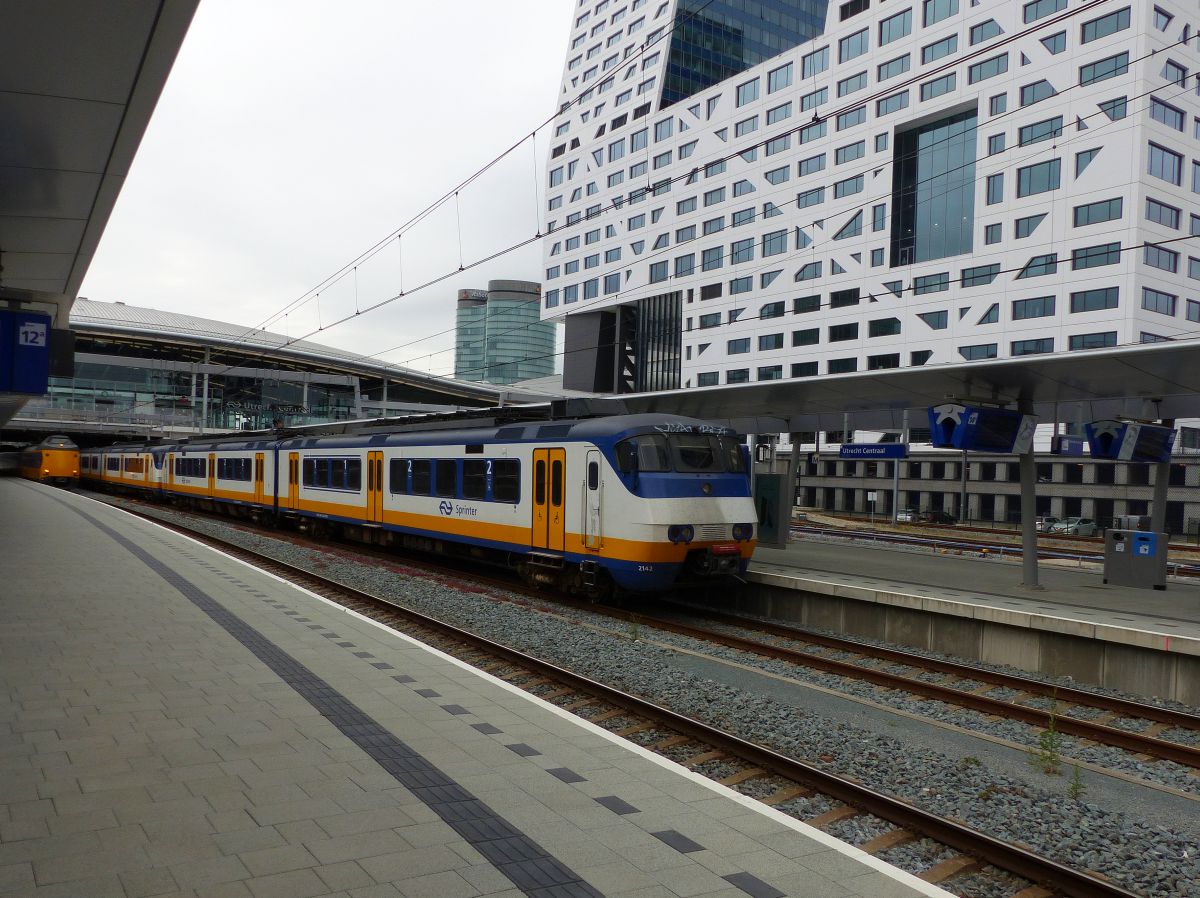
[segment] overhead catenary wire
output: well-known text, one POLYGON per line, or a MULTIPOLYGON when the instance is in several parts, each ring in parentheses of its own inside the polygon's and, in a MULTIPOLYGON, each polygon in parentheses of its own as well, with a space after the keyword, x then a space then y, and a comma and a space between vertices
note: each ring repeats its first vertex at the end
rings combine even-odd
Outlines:
MULTIPOLYGON (((444 275, 439 276, 425 282, 420 285, 414 290, 410 290, 407 294, 403 291, 399 295, 390 297, 368 306, 365 310, 356 310, 356 315, 373 311, 390 303, 401 296, 410 294, 434 285, 443 281, 457 272, 451 272, 444 275)), ((1026 34, 1039 28, 1046 27, 1057 23, 1070 15, 1077 15, 1091 10, 1103 3, 1108 2, 1108 0, 1095 0, 1095 2, 1079 8, 1070 11, 1062 16, 1041 22, 1035 27, 1011 36, 1006 41, 1026 34)), ((518 242, 505 249, 500 250, 474 262, 469 265, 463 264, 460 270, 465 270, 476 267, 529 244, 539 237, 535 236, 518 242)), ((927 79, 932 72, 925 72, 918 78, 915 77, 904 82, 893 85, 884 93, 891 93, 904 85, 910 85, 919 80, 927 79)), ((999 42, 983 46, 979 52, 992 52, 999 44, 999 42)), ((334 327, 355 316, 347 316, 331 323, 326 329, 334 327)), ((303 336, 293 339, 288 335, 288 342, 284 344, 285 346, 311 335, 311 333, 303 336)), ((725 160, 732 159, 734 155, 738 155, 745 150, 726 155, 725 160)), ((958 58, 947 65, 956 65, 961 63, 964 58, 958 58)), ((403 228, 395 234, 399 242, 403 232, 403 228)), ((862 105, 864 101, 856 101, 850 108, 862 105)), ((644 44, 638 52, 643 52, 651 44, 644 44)), ((386 350, 381 353, 376 354, 379 355, 394 350, 386 350)), ((754 145, 756 146, 766 142, 763 140, 754 145)), ((556 112, 552 119, 560 114, 556 112)), ((579 101, 577 97, 572 103, 579 101)), ((680 177, 687 177, 690 175, 681 175, 680 177)), ((1070 89, 1069 87, 1060 93, 1070 89)), ((787 131, 796 130, 793 128, 787 131)), ((285 313, 285 320, 288 314, 285 313)))

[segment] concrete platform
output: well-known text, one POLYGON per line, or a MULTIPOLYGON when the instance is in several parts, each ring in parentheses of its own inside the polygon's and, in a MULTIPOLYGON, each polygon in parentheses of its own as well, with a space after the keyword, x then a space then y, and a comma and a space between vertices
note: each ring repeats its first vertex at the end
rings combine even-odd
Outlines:
POLYGON ((948 894, 836 840, 668 762, 451 658, 176 534, 69 493, 22 481, 0 481, 0 894, 47 896, 362 896, 621 896, 649 898, 776 896, 944 896, 948 894))
POLYGON ((1104 585, 1100 572, 1043 562, 1040 571, 1041 591, 1022 588, 1020 564, 965 555, 798 538, 783 549, 757 549, 751 567, 745 609, 835 630, 1076 679, 1085 682, 1200 705, 1200 583, 1171 579, 1165 592, 1104 585))

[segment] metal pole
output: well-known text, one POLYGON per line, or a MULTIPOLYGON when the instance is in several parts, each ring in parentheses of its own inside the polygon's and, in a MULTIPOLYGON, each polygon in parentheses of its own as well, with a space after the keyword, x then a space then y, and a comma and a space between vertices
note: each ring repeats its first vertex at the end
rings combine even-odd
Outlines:
POLYGON ((200 434, 204 433, 208 423, 209 411, 209 398, 210 386, 209 373, 208 369, 210 360, 210 349, 206 346, 204 354, 204 371, 202 381, 203 391, 201 407, 202 411, 200 425, 200 434))
MULTIPOLYGON (((794 510, 796 502, 796 494, 798 482, 800 443, 800 433, 792 432, 788 434, 791 444, 791 453, 789 459, 787 471, 787 483, 786 487, 789 491, 789 500, 788 507, 794 510)), ((789 513, 788 532, 790 537, 791 512, 789 513)))
MULTIPOLYGON (((1034 451, 1034 441, 1030 441, 1029 450, 1019 456, 1022 547, 1022 585, 1027 589, 1040 591, 1037 551, 1036 511, 1036 467, 1034 451)), ((1032 403, 1023 400, 1018 409, 1024 414, 1032 414, 1032 403)))
POLYGON ((962 450, 960 488, 959 511, 959 521, 965 523, 968 518, 968 495, 967 491, 968 471, 968 455, 966 450, 962 450))
MULTIPOLYGON (((893 461, 893 486, 892 519, 893 524, 898 523, 898 514, 900 509, 899 494, 899 484, 900 478, 899 474, 901 461, 897 459, 893 461)), ((908 445, 909 417, 908 409, 904 409, 902 415, 902 421, 901 442, 908 445)))
MULTIPOLYGON (((1161 462, 1154 465, 1155 475, 1151 506, 1151 531, 1155 533, 1165 532, 1166 528, 1165 516, 1171 463, 1169 459, 1165 462, 1161 462)), ((1161 423, 1164 426, 1173 428, 1175 423, 1174 419, 1163 419, 1161 423)))

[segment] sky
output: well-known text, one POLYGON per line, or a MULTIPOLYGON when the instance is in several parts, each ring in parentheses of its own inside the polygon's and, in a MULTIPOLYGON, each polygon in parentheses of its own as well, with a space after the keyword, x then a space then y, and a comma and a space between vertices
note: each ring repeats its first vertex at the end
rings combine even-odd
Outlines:
POLYGON ((541 281, 541 241, 463 273, 456 270, 535 235, 542 203, 549 128, 530 134, 555 112, 574 4, 566 0, 458 0, 452 3, 402 0, 201 0, 79 295, 257 327, 346 267, 346 273, 267 329, 307 339, 437 374, 452 375, 455 302, 460 287, 486 287, 489 278, 541 281), (397 240, 393 234, 425 208, 521 139, 521 147, 397 240), (405 291, 405 297, 333 327, 332 323, 405 291), (424 290, 415 287, 450 272, 454 276, 424 290), (377 253, 355 265, 356 258, 384 241, 377 253))

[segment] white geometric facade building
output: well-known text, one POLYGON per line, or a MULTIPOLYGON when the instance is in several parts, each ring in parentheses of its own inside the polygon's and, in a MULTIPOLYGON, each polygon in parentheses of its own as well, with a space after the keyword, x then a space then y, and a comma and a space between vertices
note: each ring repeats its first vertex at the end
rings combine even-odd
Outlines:
POLYGON ((564 386, 607 392, 683 388, 1007 357, 1200 336, 1200 184, 1200 46, 1182 3, 1108 0, 851 0, 845 3, 732 0, 583 0, 576 7, 551 151, 545 209, 543 318, 567 318, 564 386))

